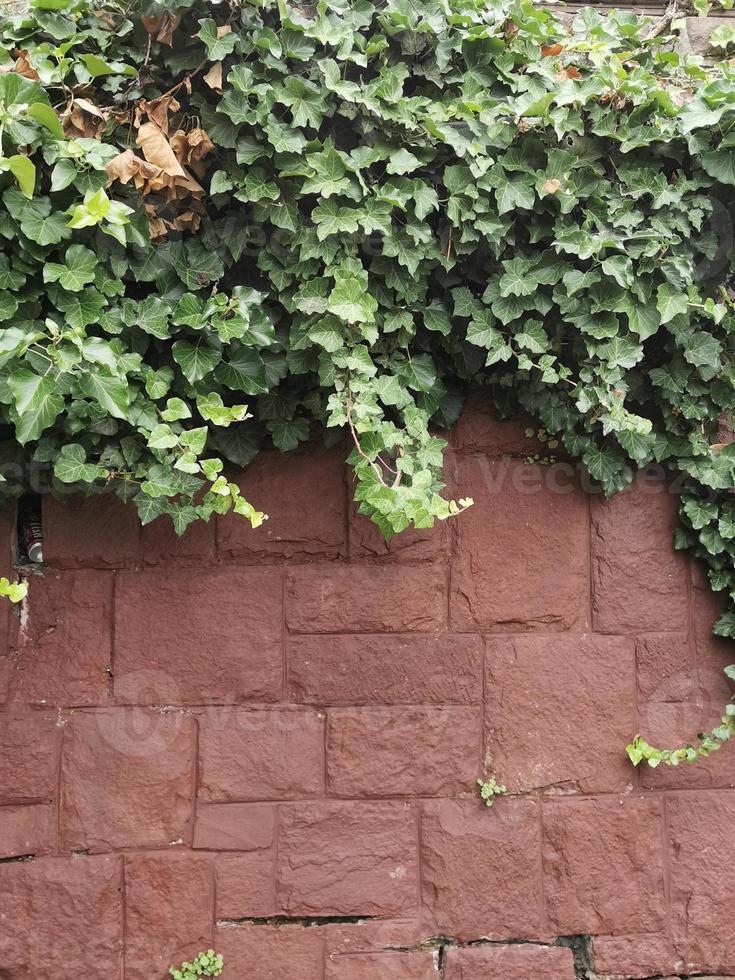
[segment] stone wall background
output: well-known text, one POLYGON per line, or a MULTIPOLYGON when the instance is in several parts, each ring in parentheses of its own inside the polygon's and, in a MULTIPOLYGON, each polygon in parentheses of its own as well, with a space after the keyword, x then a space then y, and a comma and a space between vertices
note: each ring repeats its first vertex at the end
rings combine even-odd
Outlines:
MULTIPOLYGON (((164 979, 168 965, 211 945, 226 955, 225 980, 571 980, 587 977, 735 976, 735 864, 735 750, 725 750, 693 768, 637 771, 627 763, 623 745, 639 729, 654 739, 686 738, 716 721, 729 690, 721 668, 734 659, 732 646, 709 635, 719 606, 697 569, 671 547, 676 498, 652 472, 608 503, 585 490, 579 470, 563 460, 552 468, 525 461, 547 450, 526 437, 524 423, 495 423, 477 402, 454 430, 448 462, 453 484, 477 504, 455 522, 398 537, 388 546, 351 505, 343 450, 261 455, 244 475, 243 490, 271 516, 255 533, 231 517, 196 528, 180 542, 158 522, 140 530, 132 510, 105 496, 45 509, 47 564, 21 610, 0 606, 0 974, 3 980, 164 979), (475 780, 488 772, 510 791, 489 810, 479 801, 475 780)), ((12 529, 4 527, 6 561, 12 529)))
MULTIPOLYGON (((225 980, 554 980, 735 976, 735 865, 735 748, 689 769, 634 771, 626 762, 623 745, 639 729, 653 740, 685 740, 714 723, 729 692, 721 668, 734 659, 732 646, 709 635, 719 607, 697 568, 670 547, 675 499, 652 473, 607 504, 585 490, 579 472, 565 462, 550 468, 525 461, 536 449, 520 424, 494 424, 476 403, 451 436, 450 469, 461 493, 475 496, 476 507, 451 525, 403 535, 388 546, 351 505, 343 451, 262 455, 247 473, 243 487, 272 517, 257 533, 228 518, 193 530, 181 542, 157 523, 141 531, 131 510, 103 497, 45 509, 47 568, 31 580, 30 597, 19 612, 0 605, 0 980, 70 980, 77 977, 157 980, 171 964, 212 945, 226 955, 225 980), (478 801, 475 779, 493 773, 510 788, 491 811, 478 801)), ((731 11, 706 19, 688 18, 682 47, 713 59, 707 36, 731 11)), ((12 527, 2 530, 4 562, 12 561, 12 527)), ((664 4, 623 5, 657 16, 664 4)))

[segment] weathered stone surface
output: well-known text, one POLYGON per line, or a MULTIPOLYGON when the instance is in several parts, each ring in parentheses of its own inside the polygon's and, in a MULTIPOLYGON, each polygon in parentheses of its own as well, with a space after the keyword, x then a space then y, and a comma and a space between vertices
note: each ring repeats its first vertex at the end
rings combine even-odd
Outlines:
POLYGON ((468 452, 497 457, 507 455, 524 457, 539 452, 547 452, 542 444, 533 436, 529 438, 525 431, 530 428, 537 432, 540 425, 529 417, 510 421, 498 421, 488 397, 478 393, 469 398, 453 431, 453 447, 458 452, 468 452))
POLYGON ((278 848, 278 905, 289 914, 322 916, 353 915, 388 916, 402 914, 415 909, 417 894, 416 815, 409 803, 339 803, 297 804, 282 808, 278 848))
POLYGON ((622 747, 637 729, 634 642, 629 638, 596 636, 587 634, 488 640, 485 682, 487 747, 486 768, 512 791, 526 791, 538 788, 555 787, 584 792, 624 790, 634 777, 622 747))
POLYGON ((446 624, 446 605, 447 577, 444 569, 424 566, 391 566, 339 565, 327 568, 293 568, 287 574, 287 624, 291 630, 304 633, 371 631, 407 631, 440 629, 446 624))
POLYGON ((141 533, 141 555, 144 563, 150 565, 170 565, 195 566, 211 564, 215 557, 215 521, 211 520, 207 523, 200 521, 193 522, 181 537, 176 534, 169 516, 164 515, 144 526, 141 533))
POLYGON ((670 841, 672 929, 675 951, 684 965, 679 972, 698 973, 735 974, 735 927, 732 897, 735 892, 735 867, 731 859, 735 845, 735 800, 732 794, 723 792, 703 792, 694 796, 687 794, 672 796, 667 801, 668 830, 670 841))
POLYGON ((112 603, 113 573, 92 571, 74 571, 56 572, 47 570, 44 576, 31 576, 27 604, 27 616, 18 630, 15 641, 17 652, 14 665, 13 698, 18 701, 59 706, 103 705, 109 698, 109 673, 112 650, 112 603))
POLYGON ((535 938, 541 927, 541 871, 538 812, 537 802, 529 800, 505 800, 490 812, 476 799, 465 801, 441 801, 426 804, 421 821, 421 848, 423 900, 434 922, 434 934, 464 941, 479 939, 535 938))
MULTIPOLYGON (((472 493, 478 504, 461 518, 383 545, 369 524, 346 505, 341 463, 333 454, 270 458, 249 475, 268 495, 271 521, 254 535, 241 523, 220 522, 217 554, 214 521, 177 540, 161 521, 142 530, 140 553, 121 525, 106 528, 102 507, 79 541, 80 513, 54 512, 52 560, 62 566, 31 578, 31 599, 22 607, 0 606, 0 980, 162 980, 169 965, 212 945, 226 956, 225 976, 243 980, 437 980, 436 946, 444 939, 444 980, 572 980, 570 951, 550 944, 560 935, 589 935, 590 969, 607 980, 686 976, 735 978, 735 927, 732 923, 735 751, 728 747, 695 766, 631 769, 623 747, 636 730, 660 745, 688 740, 716 722, 732 689, 721 669, 735 660, 733 643, 710 636, 724 598, 711 593, 702 569, 670 551, 671 499, 641 485, 609 504, 593 499, 596 605, 592 622, 589 505, 569 464, 536 468, 520 461, 535 449, 520 425, 499 424, 480 414, 461 423, 445 460, 452 493, 472 493), (490 811, 479 801, 475 778, 485 772, 528 796, 500 798, 490 811), (128 866, 128 911, 122 887, 124 861, 128 866), (122 969, 126 921, 128 972, 122 969)), ((9 572, 10 525, 0 514, 0 575, 9 572)))
POLYGON ((451 588, 451 627, 456 630, 479 630, 511 632, 528 632, 585 628, 589 604, 588 545, 588 506, 586 497, 577 486, 575 475, 562 466, 544 467, 507 459, 493 460, 481 457, 459 459, 458 488, 462 495, 473 496, 475 503, 455 524, 458 541, 458 556, 453 565, 451 588))
POLYGON ((574 980, 575 976, 572 952, 568 949, 538 945, 522 944, 505 946, 483 946, 459 948, 447 948, 445 956, 444 980, 574 980))
POLYGON ((0 715, 0 803, 21 803, 47 800, 56 796, 58 758, 61 741, 61 728, 52 716, 36 714, 29 716, 0 715))
POLYGON ((417 949, 432 939, 433 935, 430 924, 423 920, 420 910, 413 910, 407 917, 385 918, 364 918, 348 922, 328 922, 320 923, 320 931, 324 934, 327 957, 337 960, 344 954, 382 953, 417 949))
MULTIPOLYGON (((724 709, 724 703, 666 703, 652 702, 641 706, 640 717, 641 732, 651 744, 667 747, 698 743, 697 733, 718 726, 724 709)), ((644 787, 655 789, 682 788, 735 788, 735 751, 730 751, 732 745, 726 745, 703 762, 693 765, 685 764, 675 767, 662 765, 655 770, 644 764, 641 769, 641 782, 644 787)))
POLYGON ((713 593, 705 582, 703 588, 693 587, 692 592, 693 628, 695 641, 697 662, 697 678, 699 685, 699 697, 706 702, 710 702, 716 713, 732 695, 732 682, 728 680, 723 671, 726 666, 735 662, 733 643, 731 639, 725 639, 713 635, 712 628, 724 610, 727 598, 725 593, 713 593))
POLYGON ((636 641, 636 652, 638 687, 641 697, 647 700, 662 702, 678 702, 687 700, 693 692, 696 664, 693 647, 687 633, 677 633, 667 632, 647 634, 638 637, 636 641))
POLYGON ((115 848, 165 846, 179 840, 185 835, 192 816, 196 732, 194 720, 181 714, 167 714, 142 708, 118 709, 75 714, 67 723, 64 733, 61 780, 61 837, 64 848, 101 851, 115 848))
POLYGON ((80 496, 58 501, 49 495, 44 496, 43 506, 44 530, 43 557, 46 564, 58 568, 90 567, 97 569, 120 567, 133 564, 138 560, 140 524, 136 508, 132 503, 126 504, 110 492, 87 497, 80 496))
POLYGON ((7 619, 7 611, 0 612, 0 631, 3 635, 0 644, 3 648, 0 651, 0 706, 8 700, 10 687, 10 683, 12 672, 12 663, 7 651, 4 636, 5 636, 7 619))
MULTIPOLYGON (((379 559, 386 561, 411 562, 423 562, 443 559, 447 557, 449 542, 449 525, 447 521, 436 521, 433 528, 421 529, 410 528, 386 541, 376 524, 368 518, 358 513, 357 504, 352 503, 349 513, 349 553, 351 558, 360 560, 379 559)), ((351 493, 354 488, 350 485, 351 493)))
POLYGON ((0 864, 0 972, 8 980, 49 980, 53 978, 120 977, 122 966, 122 859, 117 856, 69 859, 46 858, 28 862, 0 864))
POLYGON ((559 799, 547 802, 543 809, 544 841, 544 880, 547 911, 550 929, 559 935, 657 932, 664 924, 664 894, 662 836, 662 809, 660 800, 622 797, 618 799, 559 799))
POLYGON ((480 743, 482 718, 479 709, 461 707, 363 708, 330 710, 328 717, 327 742, 328 790, 334 795, 351 797, 428 796, 450 795, 471 791, 478 772, 478 747, 480 743))
POLYGON ((680 31, 679 47, 688 53, 703 55, 711 61, 718 62, 722 60, 722 53, 710 44, 709 39, 712 32, 720 25, 732 27, 732 18, 711 16, 706 17, 692 16, 683 18, 683 25, 680 31))
POLYGON ((288 645, 288 695, 299 702, 324 704, 357 704, 478 703, 482 696, 482 648, 480 638, 472 634, 456 635, 439 634, 419 635, 348 634, 344 635, 290 637, 288 645))
POLYGON ((280 926, 250 925, 221 927, 216 930, 215 947, 224 957, 227 969, 234 980, 319 980, 323 980, 324 943, 320 928, 307 928, 293 923, 280 926))
POLYGON ((276 914, 275 879, 275 863, 272 849, 240 854, 219 855, 216 862, 216 913, 218 919, 235 919, 269 917, 276 914))
POLYGON ((344 553, 346 492, 344 450, 310 451, 284 454, 277 452, 261 452, 237 480, 243 494, 252 505, 268 514, 268 520, 255 530, 241 517, 232 513, 217 519, 217 541, 220 555, 225 558, 282 557, 312 560, 336 558, 344 553))
POLYGON ((276 807, 267 805, 240 803, 198 805, 196 813, 194 831, 193 848, 223 851, 246 851, 270 847, 274 841, 276 822, 276 807))
POLYGON ((595 936, 590 944, 592 967, 604 975, 622 976, 636 980, 675 973, 681 965, 675 955, 670 938, 664 934, 617 936, 595 936))
POLYGON ((56 841, 56 808, 47 804, 37 804, 22 806, 0 806, 0 859, 18 856, 46 854, 54 849, 56 841))
MULTIPOLYGON (((121 573, 116 592, 115 696, 120 700, 140 703, 140 688, 160 687, 162 695, 151 703, 228 703, 249 699, 272 701, 279 697, 282 683, 282 616, 280 571, 269 569, 212 569, 203 577, 200 571, 180 569, 159 573, 121 573)), ((150 703, 150 694, 142 703, 150 703)))
POLYGON ((368 953, 327 957, 325 976, 326 980, 438 980, 438 957, 436 952, 422 951, 420 952, 402 952, 368 953))
POLYGON ((673 550, 672 537, 675 525, 678 499, 662 481, 644 473, 639 475, 630 487, 608 500, 594 499, 592 509, 592 551, 593 619, 595 631, 611 633, 671 631, 685 631, 688 625, 687 564, 685 557, 673 550))
POLYGON ((125 860, 125 980, 145 980, 166 975, 171 964, 194 958, 199 952, 212 946, 214 929, 214 865, 210 859, 201 855, 168 853, 160 855, 139 855, 125 860))
POLYGON ((199 798, 211 802, 270 799, 290 799, 322 793, 324 782, 324 715, 311 709, 251 710, 223 708, 209 710, 200 722, 199 798))

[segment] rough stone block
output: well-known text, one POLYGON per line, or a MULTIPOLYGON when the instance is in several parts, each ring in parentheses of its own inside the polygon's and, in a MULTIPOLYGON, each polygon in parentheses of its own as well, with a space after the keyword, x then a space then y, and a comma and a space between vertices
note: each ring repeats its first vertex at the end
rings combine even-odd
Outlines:
POLYGON ((332 710, 328 714, 327 747, 328 788, 334 795, 351 797, 430 796, 450 795, 471 791, 479 769, 478 749, 481 735, 481 715, 478 709, 458 707, 402 707, 398 708, 360 708, 332 710))
POLYGON ((648 935, 618 936, 595 936, 590 944, 592 968, 603 975, 623 976, 635 980, 642 980, 655 976, 664 976, 676 972, 681 964, 676 958, 670 938, 664 934, 652 934, 648 935))
POLYGON ((22 806, 0 806, 0 859, 10 858, 19 856, 47 854, 54 849, 56 841, 56 808, 47 804, 37 804, 22 806))
MULTIPOLYGON (((640 716, 641 733, 651 744, 661 747, 676 747, 688 744, 698 744, 697 733, 718 726, 724 709, 724 704, 702 703, 665 703, 651 702, 641 707, 640 716)), ((683 788, 735 788, 735 747, 730 742, 706 759, 694 764, 683 763, 676 767, 662 765, 654 769, 645 764, 641 764, 641 782, 643 787, 654 789, 683 788)))
POLYGON ((61 840, 65 848, 101 851, 117 848, 165 846, 183 839, 192 816, 192 799, 194 784, 196 729, 194 720, 181 714, 166 714, 153 710, 134 708, 77 713, 67 723, 64 734, 61 782, 61 840))
POLYGON ((327 958, 325 976, 326 980, 438 980, 437 953, 429 951, 413 952, 362 953, 350 955, 340 955, 327 958))
POLYGON ((549 924, 552 931, 560 935, 611 933, 634 934, 660 931, 664 923, 664 895, 661 800, 657 799, 622 798, 616 799, 559 799, 547 802, 543 809, 545 893, 549 924))
POLYGON ((170 965, 193 959, 199 952, 212 947, 214 928, 214 866, 210 859, 202 855, 169 853, 160 855, 148 854, 125 859, 125 980, 151 980, 152 976, 165 976, 170 965))
POLYGON ((673 548, 673 530, 676 524, 678 499, 664 482, 645 472, 638 476, 632 485, 608 500, 595 499, 592 509, 592 551, 593 619, 595 631, 607 633, 681 631, 688 629, 687 559, 673 548))
POLYGON ((482 697, 482 648, 480 638, 472 634, 458 635, 437 634, 421 635, 344 634, 340 635, 290 637, 288 644, 288 696, 299 702, 322 704, 359 704, 478 703, 482 697))
POLYGON ((207 802, 223 802, 240 800, 291 799, 322 793, 324 784, 324 715, 311 709, 251 710, 223 708, 210 710, 201 719, 200 730, 199 798, 207 802))
POLYGON ((735 974, 735 924, 732 898, 735 891, 735 867, 732 856, 735 845, 735 801, 733 794, 725 792, 704 792, 697 794, 680 794, 667 799, 668 830, 670 842, 672 930, 675 950, 683 965, 679 972, 692 973, 735 974))
POLYGON ((487 456, 517 456, 524 457, 540 451, 546 452, 543 445, 534 437, 526 436, 526 430, 530 428, 537 432, 540 424, 529 417, 507 421, 502 421, 497 418, 489 398, 480 394, 475 394, 468 399, 463 411, 453 431, 454 448, 459 452, 477 453, 487 456))
POLYGON ((634 643, 628 638, 588 635, 527 636, 489 641, 486 654, 486 695, 487 769, 514 792, 553 787, 584 792, 625 790, 634 777, 624 752, 625 743, 637 732, 634 643))
POLYGON ((327 803, 299 804, 282 808, 278 850, 278 905, 290 915, 322 916, 351 915, 392 916, 415 909, 417 896, 416 817, 409 803, 327 803))
POLYGON ((692 590, 693 628, 695 641, 697 664, 697 675, 700 699, 711 704, 715 712, 719 711, 726 700, 732 696, 732 683, 723 672, 725 667, 735 662, 735 646, 732 640, 715 636, 712 632, 713 626, 724 610, 727 600, 726 593, 713 593, 705 581, 703 589, 695 586, 692 590))
POLYGON ((451 624, 453 629, 519 632, 566 630, 585 627, 589 604, 588 550, 589 546, 588 505, 571 468, 530 465, 508 459, 492 460, 482 457, 460 458, 458 484, 461 494, 473 497, 475 504, 455 522, 459 554, 453 566, 451 585, 451 624))
POLYGON ((56 797, 58 760, 62 731, 55 718, 39 714, 28 716, 0 715, 0 803, 24 803, 49 800, 56 797))
POLYGON ((112 613, 113 573, 87 570, 56 572, 47 570, 44 576, 31 576, 25 621, 19 621, 15 642, 17 649, 14 667, 13 698, 21 702, 59 706, 102 705, 109 700, 109 675, 112 652, 112 613))
POLYGON ((274 806, 244 803, 226 803, 222 804, 205 804, 197 807, 194 831, 193 848, 222 851, 248 851, 270 847, 274 841, 276 821, 276 811, 274 806))
POLYGON ((421 820, 422 898, 434 923, 434 934, 457 940, 535 938, 541 927, 541 870, 538 813, 537 802, 530 800, 504 800, 490 811, 479 800, 439 801, 426 804, 421 820))
POLYGON ((409 528, 387 541, 376 524, 367 517, 358 513, 357 504, 353 503, 349 511, 349 553, 351 558, 361 560, 378 559, 382 561, 415 562, 438 561, 448 557, 449 535, 449 522, 436 520, 433 528, 420 529, 409 528))
POLYGON ((445 956, 444 980, 574 980, 575 974, 571 949, 529 944, 505 946, 483 946, 459 948, 447 948, 445 956))
POLYGON ((141 553, 143 562, 148 565, 169 565, 194 566, 211 565, 215 558, 215 522, 212 518, 208 523, 197 521, 189 525, 182 537, 176 534, 171 520, 167 515, 163 515, 142 528, 141 553))
POLYGON ((48 495, 44 498, 43 507, 44 540, 43 547, 44 562, 52 567, 62 568, 89 567, 99 569, 129 566, 139 559, 140 522, 135 506, 131 503, 124 503, 112 493, 103 493, 87 497, 78 496, 59 501, 48 495))
POLYGON ((0 971, 10 980, 49 980, 53 978, 120 977, 122 973, 122 859, 117 856, 46 858, 32 861, 0 864, 0 893, 2 897, 0 939, 0 971))
POLYGON ((323 980, 324 943, 321 929, 304 927, 297 924, 259 925, 227 926, 216 929, 215 947, 224 957, 227 968, 234 980, 316 980, 323 980))
POLYGON ((146 695, 143 703, 189 704, 230 703, 247 699, 273 701, 279 697, 282 684, 282 603, 280 571, 269 569, 209 569, 204 577, 199 571, 181 569, 158 573, 122 573, 118 581, 116 599, 115 695, 119 700, 140 703, 141 691, 146 695))
POLYGON ((347 564, 328 568, 294 568, 287 573, 287 623, 291 630, 305 633, 371 631, 410 631, 439 629, 446 625, 447 576, 444 569, 424 566, 371 566, 347 564))
POLYGON ((228 854, 218 856, 216 863, 216 912, 218 920, 228 920, 270 917, 276 915, 275 878, 275 867, 274 854, 270 849, 242 854, 228 854))
POLYGON ((664 632, 640 635, 636 640, 636 652, 638 687, 641 697, 647 700, 661 702, 679 702, 687 700, 694 691, 694 675, 696 666, 694 652, 687 633, 664 632))
POLYGON ((339 449, 330 451, 314 451, 291 453, 261 452, 238 479, 241 492, 252 505, 268 514, 268 520, 255 530, 241 517, 232 513, 217 519, 217 542, 220 555, 226 559, 268 557, 313 560, 333 559, 343 555, 345 548, 345 516, 346 496, 344 450, 339 449))

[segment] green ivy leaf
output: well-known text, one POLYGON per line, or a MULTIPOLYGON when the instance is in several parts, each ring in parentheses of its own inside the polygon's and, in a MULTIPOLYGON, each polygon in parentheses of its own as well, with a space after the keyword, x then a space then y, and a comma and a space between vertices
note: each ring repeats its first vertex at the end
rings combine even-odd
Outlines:
POLYGON ((194 344, 187 341, 176 341, 172 346, 172 352, 174 359, 180 366, 185 376, 191 384, 201 380, 213 371, 220 361, 220 355, 218 351, 208 346, 202 340, 194 344))

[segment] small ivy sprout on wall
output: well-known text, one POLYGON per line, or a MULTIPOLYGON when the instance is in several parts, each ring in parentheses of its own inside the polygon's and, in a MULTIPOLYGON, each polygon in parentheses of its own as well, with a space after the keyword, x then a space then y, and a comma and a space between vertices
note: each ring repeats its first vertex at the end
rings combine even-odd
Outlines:
POLYGON ((22 580, 11 582, 7 577, 0 577, 0 596, 8 598, 11 602, 16 603, 21 602, 26 596, 28 589, 28 583, 22 580))
POLYGON ((484 781, 478 777, 477 783, 479 787, 480 795, 486 806, 492 807, 495 800, 495 796, 507 794, 507 786, 497 783, 495 777, 490 777, 488 780, 484 781))
MULTIPOLYGON (((553 450, 558 449, 560 444, 558 440, 550 436, 546 429, 542 427, 537 430, 531 427, 525 429, 525 436, 529 439, 534 439, 543 444, 546 444, 547 449, 553 450)), ((537 464, 545 466, 553 466, 558 460, 555 454, 551 453, 542 456, 538 453, 534 453, 526 456, 524 461, 528 464, 537 464)))
POLYGON ((204 952, 199 953, 193 962, 183 962, 179 968, 171 966, 168 972, 174 980, 196 980, 201 977, 216 977, 222 974, 224 959, 222 955, 216 953, 212 948, 204 952))

